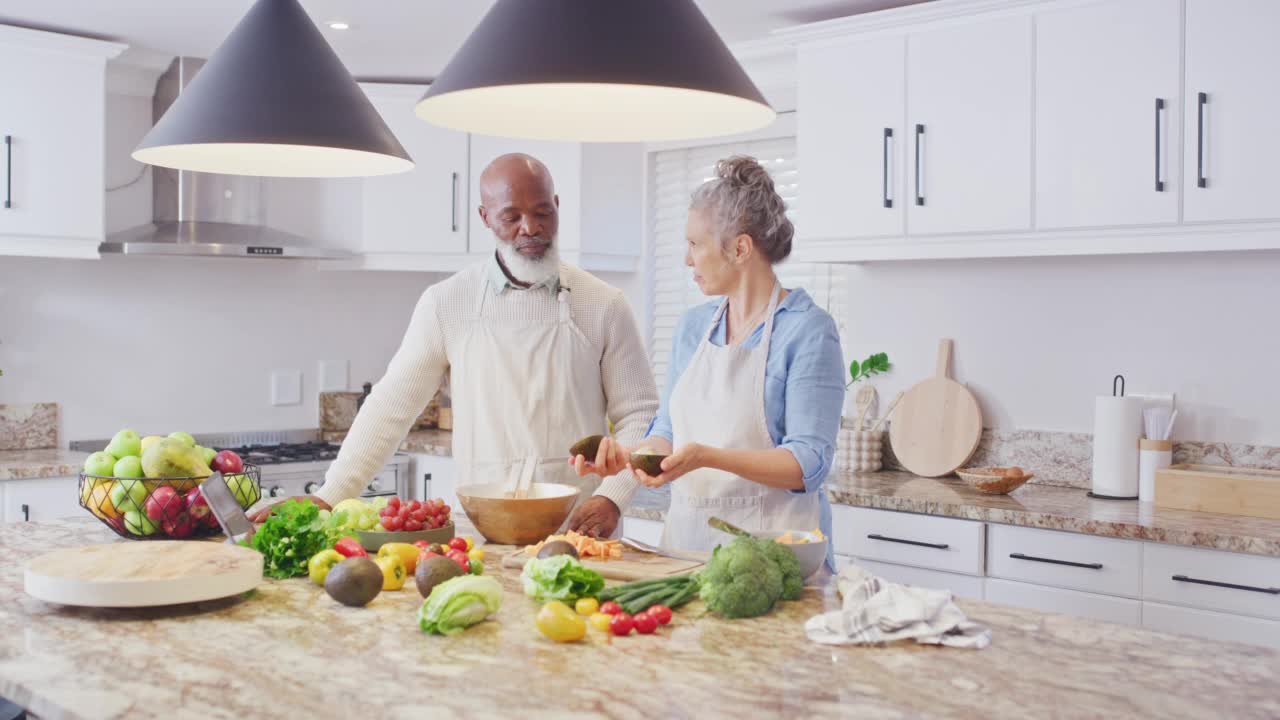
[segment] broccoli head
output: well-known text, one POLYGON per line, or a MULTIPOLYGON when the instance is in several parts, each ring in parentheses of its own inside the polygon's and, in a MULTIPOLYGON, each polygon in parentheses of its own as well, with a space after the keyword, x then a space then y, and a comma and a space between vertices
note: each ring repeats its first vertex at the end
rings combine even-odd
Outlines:
POLYGON ((779 568, 782 578, 782 599, 790 601, 798 600, 803 595, 804 579, 799 562, 793 550, 783 544, 769 540, 762 540, 761 543, 766 553, 779 568))
POLYGON ((727 618, 749 618, 767 614, 783 594, 783 577, 778 565, 770 556, 764 545, 772 542, 739 536, 727 545, 718 546, 699 577, 701 598, 709 609, 727 618))

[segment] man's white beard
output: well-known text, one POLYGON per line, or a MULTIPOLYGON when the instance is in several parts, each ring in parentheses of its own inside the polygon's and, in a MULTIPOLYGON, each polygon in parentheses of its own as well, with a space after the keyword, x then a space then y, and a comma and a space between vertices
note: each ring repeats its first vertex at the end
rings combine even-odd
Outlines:
POLYGON ((531 285, 537 285, 559 275, 559 264, 558 249, 554 240, 540 259, 535 260, 520 254, 511 244, 498 240, 497 245, 499 256, 508 273, 516 280, 531 285))

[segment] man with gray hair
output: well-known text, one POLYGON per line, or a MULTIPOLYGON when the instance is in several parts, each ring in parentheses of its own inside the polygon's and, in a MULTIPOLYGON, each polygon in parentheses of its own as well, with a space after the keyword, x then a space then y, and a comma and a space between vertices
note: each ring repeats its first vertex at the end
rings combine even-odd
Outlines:
MULTIPOLYGON (((460 486, 506 482, 529 461, 536 461, 534 481, 570 484, 580 489, 578 504, 566 526, 597 537, 615 534, 622 510, 639 484, 626 470, 605 478, 580 477, 565 459, 573 442, 588 435, 609 435, 608 422, 618 443, 627 446, 639 441, 658 408, 658 395, 643 343, 623 293, 582 270, 559 262, 557 241, 559 200, 550 174, 541 161, 522 153, 497 157, 481 174, 479 217, 497 238, 495 254, 427 289, 420 298, 399 350, 363 405, 313 501, 325 507, 358 494, 395 451, 449 370, 454 419, 453 448, 460 486)), ((618 445, 603 442, 600 453, 606 457, 618 445)), ((265 518, 270 509, 255 512, 255 519, 265 518)))

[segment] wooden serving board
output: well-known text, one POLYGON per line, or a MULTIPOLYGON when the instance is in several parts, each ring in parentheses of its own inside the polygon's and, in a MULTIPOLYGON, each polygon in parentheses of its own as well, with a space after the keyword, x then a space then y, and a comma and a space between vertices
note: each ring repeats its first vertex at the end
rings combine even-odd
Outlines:
MULTIPOLYGON (((665 557, 627 549, 621 559, 607 561, 591 558, 582 561, 583 566, 599 572, 603 578, 626 582, 659 578, 686 573, 702 567, 706 563, 665 557)), ((502 567, 514 569, 522 568, 530 558, 524 553, 523 548, 518 548, 503 558, 502 567)), ((691 553, 709 558, 711 553, 691 553)))
POLYGON ((135 541, 60 549, 30 560, 25 567, 24 582, 26 592, 38 599, 57 604, 93 607, 146 607, 205 601, 233 596, 256 588, 262 582, 263 556, 252 549, 216 542, 166 541, 135 541))
POLYGON ((982 434, 982 418, 978 402, 967 388, 949 376, 953 341, 944 338, 939 344, 935 375, 919 383, 907 391, 899 403, 890 424, 890 441, 894 454, 905 468, 915 474, 926 477, 938 477, 950 474, 965 464, 976 449, 982 434))
POLYGON ((1276 519, 1280 519, 1280 472, 1257 468, 1180 464, 1157 470, 1155 476, 1154 493, 1154 505, 1158 507, 1276 519))

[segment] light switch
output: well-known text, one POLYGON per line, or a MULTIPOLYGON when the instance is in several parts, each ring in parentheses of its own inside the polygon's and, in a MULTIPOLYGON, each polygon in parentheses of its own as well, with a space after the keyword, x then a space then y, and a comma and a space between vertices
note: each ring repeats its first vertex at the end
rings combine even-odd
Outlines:
POLYGON ((275 406, 296 405, 301 403, 301 397, 302 373, 297 370, 273 370, 271 376, 271 404, 275 406))
POLYGON ((319 365, 319 391, 323 392, 334 391, 347 391, 349 384, 349 365, 347 360, 320 360, 319 365))

